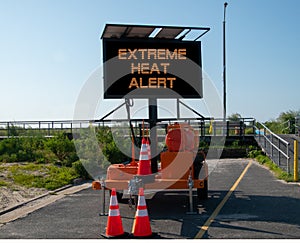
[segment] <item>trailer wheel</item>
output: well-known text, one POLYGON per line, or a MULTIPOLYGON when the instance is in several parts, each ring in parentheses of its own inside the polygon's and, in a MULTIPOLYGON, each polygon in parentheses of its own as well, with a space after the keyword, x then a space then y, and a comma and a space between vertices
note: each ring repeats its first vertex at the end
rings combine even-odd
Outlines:
POLYGON ((122 200, 123 195, 124 194, 120 192, 116 192, 117 199, 119 203, 122 203, 123 198, 122 200))
POLYGON ((204 188, 197 188, 197 192, 198 200, 204 200, 208 199, 208 180, 206 180, 208 179, 204 180, 204 188))

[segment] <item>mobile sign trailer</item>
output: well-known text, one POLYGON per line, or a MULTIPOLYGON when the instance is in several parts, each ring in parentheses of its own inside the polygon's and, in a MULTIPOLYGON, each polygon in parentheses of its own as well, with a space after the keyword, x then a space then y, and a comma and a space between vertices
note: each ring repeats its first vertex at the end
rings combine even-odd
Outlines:
MULTIPOLYGON (((134 134, 130 120, 130 99, 148 98, 148 119, 144 118, 142 129, 145 130, 144 120, 146 121, 150 132, 144 133, 140 139, 142 141, 139 159, 135 160, 134 151, 130 163, 112 164, 108 167, 106 179, 99 181, 94 181, 92 185, 93 189, 110 189, 115 188, 119 192, 127 189, 131 195, 137 196, 139 188, 163 190, 168 189, 181 189, 188 190, 197 189, 199 199, 206 199, 208 191, 208 171, 204 153, 199 151, 199 137, 197 131, 187 123, 176 120, 172 123, 163 123, 173 119, 158 119, 157 99, 177 99, 177 115, 179 119, 179 103, 183 104, 180 99, 195 98, 199 99, 203 97, 202 84, 201 41, 197 41, 211 29, 204 27, 187 27, 107 24, 101 38, 103 42, 104 79, 104 99, 125 99, 124 105, 126 105, 132 135, 133 147, 137 144, 137 138, 134 134), (161 152, 156 156, 150 157, 157 154, 157 128, 158 124, 164 124, 166 133, 165 138, 166 149, 161 152), (190 40, 186 40, 188 35, 196 32, 197 36, 190 40)), ((197 119, 205 119, 203 116, 191 109, 201 117, 197 119)))

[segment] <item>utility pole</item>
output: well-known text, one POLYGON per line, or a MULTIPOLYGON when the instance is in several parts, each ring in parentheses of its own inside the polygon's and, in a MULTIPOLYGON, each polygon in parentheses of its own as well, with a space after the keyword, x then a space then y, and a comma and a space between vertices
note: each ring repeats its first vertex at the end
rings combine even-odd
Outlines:
POLYGON ((223 113, 224 131, 225 133, 224 136, 226 133, 226 108, 227 110, 226 103, 226 53, 225 36, 225 26, 226 8, 228 4, 226 1, 224 4, 224 10, 223 27, 223 110, 224 108, 223 113))

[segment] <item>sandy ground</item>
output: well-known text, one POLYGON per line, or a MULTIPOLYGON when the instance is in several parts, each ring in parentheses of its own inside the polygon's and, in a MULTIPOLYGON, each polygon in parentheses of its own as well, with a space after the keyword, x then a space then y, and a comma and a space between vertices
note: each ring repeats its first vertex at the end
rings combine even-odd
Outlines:
POLYGON ((19 204, 46 193, 49 192, 45 189, 37 188, 27 188, 19 186, 14 186, 14 188, 9 188, 5 186, 1 186, 3 187, 0 187, 0 211, 1 211, 19 204))
POLYGON ((20 163, 1 163, 0 168, 0 181, 3 182, 7 183, 7 185, 0 185, 0 212, 6 209, 14 206, 46 193, 49 192, 45 189, 41 188, 27 188, 23 186, 15 184, 13 182, 11 178, 9 178, 9 174, 7 168, 14 165, 20 163))

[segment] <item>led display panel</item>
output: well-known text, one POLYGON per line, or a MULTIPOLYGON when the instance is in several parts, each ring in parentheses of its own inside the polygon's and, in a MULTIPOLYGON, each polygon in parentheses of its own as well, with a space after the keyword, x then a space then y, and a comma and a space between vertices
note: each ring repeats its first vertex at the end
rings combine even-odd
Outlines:
POLYGON ((201 41, 162 40, 149 39, 113 38, 103 38, 104 93, 104 98, 109 99, 132 98, 202 98, 203 94, 202 89, 201 41))

